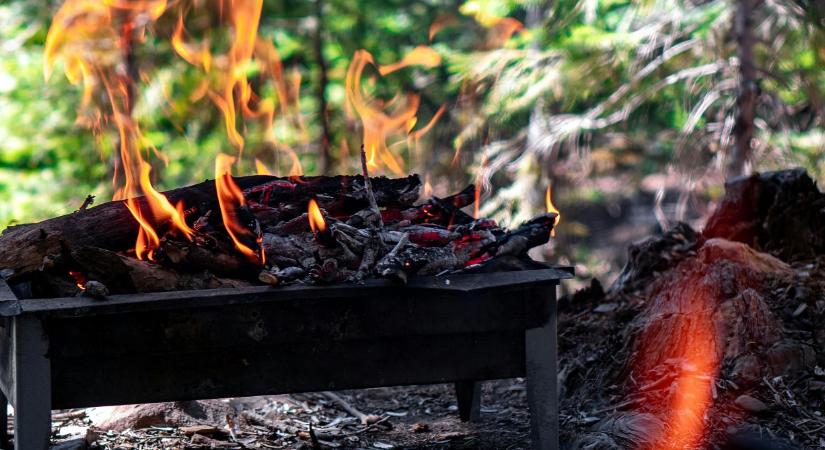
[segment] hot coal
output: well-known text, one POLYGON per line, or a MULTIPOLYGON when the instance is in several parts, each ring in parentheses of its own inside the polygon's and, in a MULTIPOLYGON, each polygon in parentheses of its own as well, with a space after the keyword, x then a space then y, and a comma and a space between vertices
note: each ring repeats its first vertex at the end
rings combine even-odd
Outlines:
POLYGON ((489 219, 475 219, 461 209, 473 203, 475 187, 471 185, 456 194, 444 198, 432 197, 418 204, 421 182, 414 174, 403 179, 371 178, 371 187, 378 209, 372 207, 363 176, 281 178, 266 176, 240 177, 236 179, 247 205, 236 210, 232 219, 248 231, 240 243, 256 252, 258 259, 240 252, 224 227, 213 180, 164 193, 172 203, 183 202, 186 222, 195 232, 191 240, 174 231, 168 224, 147 215, 146 219, 162 239, 150 262, 136 259, 133 248, 138 226, 122 202, 110 202, 36 224, 11 227, 0 236, 0 266, 7 282, 30 284, 35 297, 75 296, 80 290, 69 271, 95 281, 95 291, 116 294, 262 284, 279 285, 293 283, 326 284, 363 281, 375 277, 404 282, 415 276, 429 276, 449 272, 519 270, 539 265, 527 256, 527 251, 548 241, 557 214, 543 214, 509 231, 489 219), (316 201, 323 219, 320 225, 310 223, 307 207, 310 200, 316 201))

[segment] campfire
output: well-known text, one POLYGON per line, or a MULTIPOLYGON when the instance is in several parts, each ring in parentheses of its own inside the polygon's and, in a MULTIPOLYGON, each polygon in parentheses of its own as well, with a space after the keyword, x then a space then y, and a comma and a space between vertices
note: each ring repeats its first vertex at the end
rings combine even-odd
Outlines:
POLYGON ((559 217, 547 191, 547 212, 511 230, 479 215, 480 189, 472 185, 452 196, 421 198, 421 181, 417 175, 404 176, 403 162, 390 149, 391 142, 406 141, 414 147, 444 112, 443 106, 429 122, 416 128, 419 97, 408 92, 387 103, 364 92, 363 73, 372 66, 381 77, 412 65, 435 67, 441 58, 431 47, 418 46, 397 63, 379 66, 365 49, 355 53, 346 76, 347 103, 362 122, 361 174, 353 176, 305 177, 295 152, 285 149, 294 163, 287 178, 272 177, 262 161, 256 160, 258 176, 234 176, 243 168, 244 128, 247 120, 261 124, 266 141, 274 147, 274 121, 277 113, 300 125, 296 112, 297 99, 272 43, 257 36, 263 2, 252 0, 229 1, 223 23, 232 33, 226 52, 213 51, 208 40, 192 39, 185 28, 190 7, 157 0, 141 2, 118 1, 102 4, 88 0, 67 0, 55 15, 46 42, 46 79, 61 65, 69 81, 83 86, 78 122, 96 132, 116 130, 117 157, 114 172, 114 201, 90 208, 88 201, 77 212, 35 224, 11 227, 0 239, 0 264, 6 280, 13 284, 27 282, 36 297, 63 297, 81 294, 101 298, 111 294, 266 285, 356 283, 372 278, 385 278, 404 283, 414 276, 535 269, 543 266, 527 256, 528 251, 547 242, 559 217), (148 144, 134 111, 141 79, 136 53, 142 38, 163 15, 177 17, 170 43, 174 52, 205 75, 196 101, 209 102, 222 113, 227 137, 236 155, 218 154, 213 181, 161 193, 154 188, 153 161, 163 160, 162 151, 148 144), (243 67, 255 63, 263 78, 250 81, 243 67), (261 95, 263 87, 274 88, 275 98, 261 95), (371 176, 370 172, 389 172, 397 177, 371 176))
MULTIPOLYGON (((820 121, 818 105, 757 79, 774 66, 780 85, 813 87, 784 72, 785 61, 762 69, 752 64, 758 42, 748 10, 779 7, 734 2, 697 3, 661 23, 633 2, 516 2, 503 9, 490 2, 461 1, 419 34, 405 32, 403 53, 378 40, 325 55, 338 41, 323 42, 325 2, 315 0, 300 26, 314 32, 312 53, 282 46, 262 0, 64 0, 41 37, 45 81, 77 92, 76 127, 101 151, 96 191, 78 188, 70 207, 9 227, 0 234, 0 403, 14 405, 14 447, 25 450, 45 449, 53 437, 49 411, 71 421, 85 416, 86 408, 167 402, 166 411, 198 410, 197 400, 263 396, 268 409, 272 396, 306 395, 300 420, 279 423, 258 406, 230 411, 223 399, 188 432, 171 423, 176 442, 215 447, 293 446, 394 448, 372 438, 401 423, 410 433, 451 432, 472 420, 493 429, 492 448, 659 449, 740 448, 759 440, 779 445, 825 446, 825 351, 825 259, 825 195, 803 168, 738 176, 757 166, 757 149, 779 142, 766 131, 781 126, 790 150, 820 121), (383 409, 353 405, 344 389, 423 387, 433 390, 414 400, 392 390, 383 409), (556 288, 575 271, 544 262, 552 258, 565 264, 575 258, 591 286, 556 300, 556 288), (724 197, 715 171, 684 167, 713 157, 716 169, 728 164, 724 197), (496 380, 494 405, 481 417, 481 381, 496 380), (478 27, 450 43, 452 30, 464 26, 458 14, 478 27), (315 98, 302 98, 302 73, 314 79, 315 98), (622 272, 615 248, 648 233, 630 246, 622 272), (483 60, 455 76, 454 67, 483 53, 483 60), (645 136, 655 136, 654 151, 636 150, 645 136), (600 179, 569 189, 587 170, 600 179), (172 123, 177 108, 202 112, 172 123), (419 405, 405 423, 402 399, 419 405), (730 34, 709 23, 732 18, 730 34), (789 117, 760 117, 762 109, 778 110, 789 117), (500 433, 505 410, 514 431, 500 433), (563 208, 568 232, 556 236, 563 208), (155 116, 146 110, 161 107, 173 112, 155 116), (701 53, 701 65, 680 66, 701 53), (811 113, 810 124, 787 125, 811 113), (612 278, 606 290, 595 277, 612 278)), ((807 77, 818 62, 807 49, 797 57, 807 77)), ((0 413, 0 447, 9 448, 9 417, 0 413)), ((811 31, 803 22, 782 19, 783 27, 811 31)), ((113 431, 99 447, 131 436, 113 431)), ((812 172, 819 149, 802 157, 812 172)), ((139 428, 127 416, 116 431, 139 428)), ((0 96, 11 85, 0 72, 0 96)), ((777 42, 801 42, 800 36, 786 35, 777 42)), ((823 146, 821 132, 807 145, 823 146)), ((400 13, 393 20, 420 23, 400 13)))

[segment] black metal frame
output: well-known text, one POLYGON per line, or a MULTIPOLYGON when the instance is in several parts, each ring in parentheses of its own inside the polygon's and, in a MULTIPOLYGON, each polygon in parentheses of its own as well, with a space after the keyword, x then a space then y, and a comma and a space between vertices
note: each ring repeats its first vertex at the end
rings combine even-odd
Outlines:
MULTIPOLYGON (((540 450, 558 448, 555 292, 559 280, 571 277, 566 270, 546 269, 528 271, 418 278, 403 287, 378 279, 362 285, 262 287, 111 296, 104 301, 83 297, 48 299, 20 299, 0 280, 0 390, 15 408, 15 438, 17 450, 47 449, 49 442, 51 409, 416 384, 455 382, 460 414, 465 421, 479 417, 479 381, 527 376, 533 447, 540 450)), ((9 449, 5 414, 0 412, 0 445, 9 449)))

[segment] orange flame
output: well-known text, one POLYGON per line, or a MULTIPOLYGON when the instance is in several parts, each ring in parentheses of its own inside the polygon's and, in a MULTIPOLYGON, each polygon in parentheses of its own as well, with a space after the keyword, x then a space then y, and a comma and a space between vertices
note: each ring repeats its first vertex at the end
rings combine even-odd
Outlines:
POLYGON ((458 20, 456 16, 450 13, 439 15, 434 21, 433 21, 429 28, 428 33, 428 38, 431 42, 439 32, 444 29, 450 26, 457 24, 458 20))
POLYGON ((433 189, 430 180, 430 174, 426 174, 421 195, 421 198, 425 199, 429 199, 432 195, 433 193, 433 189))
POLYGON ((545 196, 546 211, 549 213, 556 213, 557 215, 554 221, 554 227, 551 231, 551 236, 556 236, 556 227, 560 221, 561 216, 559 211, 553 203, 552 198, 552 186, 548 185, 545 196))
POLYGON ((209 50, 209 42, 205 40, 199 48, 193 48, 184 41, 184 34, 185 30, 184 25, 183 14, 179 15, 176 27, 171 37, 171 44, 174 50, 187 62, 194 66, 202 67, 205 71, 209 71, 212 63, 212 56, 209 50))
POLYGON ((308 217, 309 223, 311 230, 316 234, 325 231, 327 227, 325 220, 321 211, 315 199, 310 199, 308 206, 308 217))
POLYGON ((284 114, 291 112, 292 121, 302 132, 306 133, 298 108, 298 97, 300 89, 300 75, 288 81, 284 75, 279 54, 272 43, 258 38, 257 34, 263 0, 229 0, 230 21, 235 32, 228 54, 215 56, 209 53, 209 43, 206 39, 198 47, 184 42, 185 29, 183 11, 179 15, 177 25, 172 36, 172 46, 183 59, 208 73, 214 73, 215 87, 206 80, 195 99, 207 95, 223 115, 227 134, 233 146, 242 151, 245 142, 237 126, 238 107, 243 117, 262 120, 266 142, 274 142, 274 123, 276 98, 261 98, 253 91, 246 74, 248 63, 254 59, 263 75, 274 83, 280 107, 284 114))
POLYGON ((259 175, 272 175, 271 171, 269 170, 263 162, 256 158, 255 160, 256 172, 259 175))
MULTIPOLYGON (((143 1, 109 0, 100 2, 89 0, 67 0, 56 13, 46 39, 44 75, 48 79, 58 59, 63 59, 65 75, 72 84, 84 83, 80 114, 92 106, 94 89, 101 83, 106 91, 111 110, 111 114, 104 114, 100 108, 93 108, 92 120, 78 119, 81 124, 96 128, 105 122, 113 122, 118 130, 120 161, 114 178, 117 182, 119 171, 123 171, 124 185, 116 190, 114 200, 126 200, 125 204, 140 226, 135 251, 139 259, 153 259, 153 252, 160 246, 160 239, 152 224, 169 222, 172 228, 191 240, 194 232, 186 223, 181 212, 173 207, 164 196, 154 189, 149 176, 151 168, 143 159, 144 141, 137 124, 132 117, 134 81, 122 67, 133 42, 141 36, 145 26, 160 17, 166 8, 166 0, 147 0, 143 1), (149 216, 141 209, 136 197, 145 195, 149 216)), ((153 149, 155 154, 163 158, 157 150, 153 149)))
POLYGON ((68 271, 69 275, 73 278, 77 287, 81 290, 85 290, 86 289, 85 285, 87 281, 86 276, 82 272, 76 271, 68 271))
MULTIPOLYGON (((236 248, 250 260, 259 261, 259 255, 241 240, 256 241, 260 247, 261 237, 252 232, 238 221, 238 213, 240 208, 245 207, 246 203, 244 196, 232 177, 231 168, 236 161, 235 157, 221 153, 217 155, 215 169, 215 184, 224 226, 234 243, 236 248)), ((263 261, 264 253, 261 249, 260 261, 263 261)))
POLYGON ((433 68, 441 64, 442 59, 441 56, 430 47, 426 46, 418 46, 404 56, 401 61, 391 64, 379 66, 379 73, 383 76, 412 65, 418 65, 429 68, 433 68))
MULTIPOLYGON (((364 49, 355 52, 346 76, 345 84, 347 103, 361 119, 363 128, 363 142, 369 167, 375 169, 383 166, 396 175, 403 175, 404 171, 398 158, 389 150, 387 142, 389 138, 407 135, 416 123, 416 115, 420 101, 420 96, 410 93, 406 95, 406 101, 401 101, 402 96, 397 96, 387 103, 370 97, 363 92, 362 75, 367 65, 376 65, 373 56, 364 49), (391 113, 385 110, 397 103, 401 106, 395 107, 391 113)), ((380 75, 384 75, 411 65, 422 65, 426 67, 433 67, 441 63, 441 57, 429 47, 421 46, 408 53, 399 63, 377 67, 380 75)))
POLYGON ((474 201, 474 215, 473 217, 477 219, 480 218, 480 208, 482 188, 484 182, 483 173, 487 166, 487 156, 486 154, 482 156, 482 161, 474 183, 475 184, 474 201))

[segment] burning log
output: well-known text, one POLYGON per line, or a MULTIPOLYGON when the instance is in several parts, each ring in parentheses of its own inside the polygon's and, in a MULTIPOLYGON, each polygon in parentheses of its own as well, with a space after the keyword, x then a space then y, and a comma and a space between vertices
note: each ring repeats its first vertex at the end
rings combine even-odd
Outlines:
MULTIPOLYGON (((65 253, 86 246, 117 251, 133 247, 139 227, 123 201, 114 201, 37 223, 10 227, 0 235, 0 268, 6 271, 6 279, 13 283, 43 269, 50 260, 62 260, 65 253)), ((312 197, 334 199, 323 206, 332 214, 344 215, 355 212, 368 206, 362 176, 308 177, 293 180, 269 176, 235 177, 236 182, 250 201, 270 208, 277 208, 285 213, 292 211, 305 211, 308 199, 312 197)), ((214 180, 165 192, 164 194, 172 205, 182 202, 186 205, 187 217, 210 215, 208 221, 220 229, 220 214, 212 213, 219 210, 214 180)), ((399 207, 411 206, 419 195, 420 181, 416 175, 399 179, 376 178, 372 180, 377 199, 383 204, 399 207)), ((150 214, 144 219, 162 235, 170 224, 156 221, 150 214)), ((146 199, 142 197, 135 200, 142 211, 149 211, 146 199)))
POLYGON ((93 247, 83 247, 71 253, 72 258, 78 270, 90 279, 97 280, 106 286, 112 294, 135 293, 200 289, 208 289, 222 287, 239 287, 250 286, 251 283, 231 278, 220 278, 205 270, 189 272, 178 271, 149 262, 118 254, 109 250, 93 247))
MULTIPOLYGON (((71 272, 100 283, 113 294, 204 288, 262 283, 274 286, 295 282, 323 284, 383 277, 405 282, 412 276, 461 271, 515 270, 536 267, 527 255, 529 249, 547 242, 557 215, 543 214, 509 232, 488 219, 475 220, 459 209, 472 203, 475 189, 472 185, 453 196, 429 199, 420 205, 414 205, 420 185, 417 176, 395 179, 348 176, 287 179, 264 176, 232 178, 225 169, 218 173, 219 189, 210 181, 165 193, 170 203, 178 204, 179 213, 187 222, 173 227, 147 214, 141 233, 148 229, 157 234, 151 251, 130 253, 139 226, 122 202, 112 202, 37 224, 14 227, 0 237, 0 268, 9 282, 32 281, 39 297, 74 295, 78 289, 67 274, 71 272), (141 260, 142 255, 148 255, 150 261, 141 260)), ((143 197, 132 201, 140 207, 143 197)))

